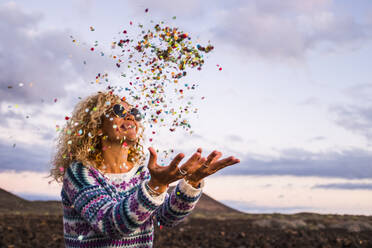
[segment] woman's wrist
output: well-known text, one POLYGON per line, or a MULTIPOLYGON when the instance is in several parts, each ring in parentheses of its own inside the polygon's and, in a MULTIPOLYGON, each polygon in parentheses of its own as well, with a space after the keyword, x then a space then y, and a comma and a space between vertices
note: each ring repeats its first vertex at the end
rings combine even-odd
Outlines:
POLYGON ((190 184, 192 187, 197 189, 201 187, 200 186, 202 180, 196 181, 186 180, 188 184, 190 184))
POLYGON ((157 183, 150 179, 148 182, 148 188, 149 186, 151 191, 152 190, 158 194, 160 195, 161 194, 167 190, 168 186, 166 185, 164 185, 157 183))

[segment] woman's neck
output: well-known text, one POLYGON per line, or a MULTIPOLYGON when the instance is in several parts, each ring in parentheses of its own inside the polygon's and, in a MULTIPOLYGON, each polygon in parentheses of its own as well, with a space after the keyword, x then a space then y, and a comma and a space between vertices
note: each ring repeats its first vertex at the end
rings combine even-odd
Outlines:
POLYGON ((119 143, 114 143, 104 140, 102 142, 102 149, 103 161, 101 166, 102 170, 106 173, 124 173, 130 171, 133 167, 133 163, 128 161, 128 156, 129 146, 124 146, 118 142, 119 143))

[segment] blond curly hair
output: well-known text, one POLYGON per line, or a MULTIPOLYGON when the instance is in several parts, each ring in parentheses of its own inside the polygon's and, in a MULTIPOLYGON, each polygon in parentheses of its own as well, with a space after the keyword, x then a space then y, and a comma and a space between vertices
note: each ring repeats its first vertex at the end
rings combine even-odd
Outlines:
MULTIPOLYGON (((53 156, 52 161, 52 168, 49 177, 58 182, 62 182, 65 171, 70 165, 72 161, 81 161, 84 165, 88 164, 100 170, 103 161, 102 150, 101 135, 99 131, 102 127, 104 117, 111 109, 111 103, 119 103, 123 101, 132 106, 124 100, 126 98, 121 98, 110 91, 108 92, 99 92, 84 99, 76 105, 71 118, 67 120, 66 124, 61 130, 57 139, 56 152, 53 156)), ((136 164, 143 162, 144 158, 143 145, 142 147, 144 127, 139 122, 138 137, 136 144, 130 147, 128 153, 128 160, 136 164)))

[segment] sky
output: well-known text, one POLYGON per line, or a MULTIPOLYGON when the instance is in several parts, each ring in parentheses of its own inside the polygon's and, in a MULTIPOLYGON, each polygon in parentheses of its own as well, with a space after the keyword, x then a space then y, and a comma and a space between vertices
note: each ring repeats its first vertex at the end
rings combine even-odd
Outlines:
POLYGON ((64 117, 69 115, 81 97, 87 97, 108 85, 91 84, 98 72, 108 71, 117 85, 125 86, 128 82, 114 76, 117 71, 109 58, 88 51, 97 39, 101 49, 107 49, 114 36, 124 28, 128 28, 129 22, 144 23, 164 21, 183 30, 204 45, 210 40, 215 49, 209 54, 201 71, 190 72, 183 82, 194 82, 198 84, 193 104, 198 107, 198 113, 190 118, 194 134, 190 134, 181 130, 174 133, 159 132, 153 142, 146 141, 145 145, 161 149, 174 149, 189 156, 200 146, 205 156, 215 149, 221 151, 224 157, 232 155, 240 159, 241 163, 224 169, 206 179, 204 192, 230 206, 249 213, 288 213, 305 212, 372 215, 372 84, 370 75, 369 60, 372 54, 372 2, 367 0, 349 1, 316 0, 300 1, 293 0, 173 1, 113 1, 108 2, 89 0, 67 1, 0 1, 0 115, 0 187, 27 199, 60 199, 61 185, 54 183, 48 184, 47 176, 57 137, 56 125, 64 125, 64 117), (71 36, 78 40, 78 45, 71 42, 71 36), (216 65, 222 66, 221 72, 216 65))

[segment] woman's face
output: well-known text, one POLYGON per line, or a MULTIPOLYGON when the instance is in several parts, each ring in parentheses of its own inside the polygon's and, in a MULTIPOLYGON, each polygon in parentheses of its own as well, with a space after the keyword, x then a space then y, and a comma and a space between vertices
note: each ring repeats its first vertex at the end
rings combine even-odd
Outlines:
POLYGON ((136 121, 134 115, 130 114, 131 106, 125 102, 121 102, 120 105, 122 105, 126 111, 126 117, 119 117, 114 114, 113 109, 114 104, 112 105, 108 115, 108 118, 106 114, 103 119, 102 131, 104 136, 107 136, 107 139, 112 142, 117 142, 123 139, 127 142, 135 142, 137 139, 138 126, 138 122, 136 121))

